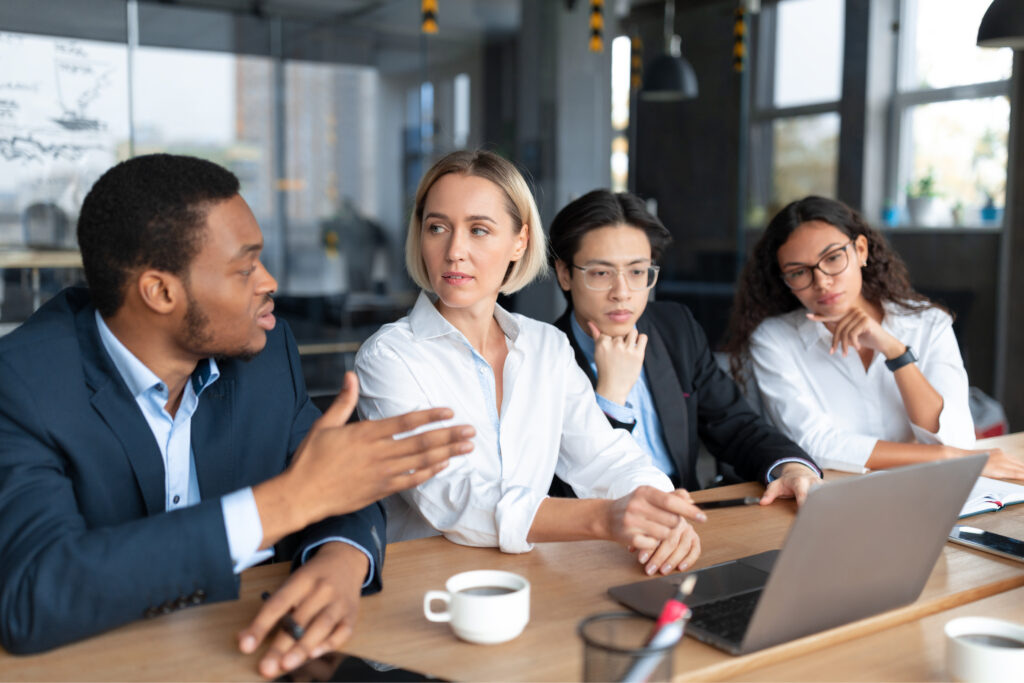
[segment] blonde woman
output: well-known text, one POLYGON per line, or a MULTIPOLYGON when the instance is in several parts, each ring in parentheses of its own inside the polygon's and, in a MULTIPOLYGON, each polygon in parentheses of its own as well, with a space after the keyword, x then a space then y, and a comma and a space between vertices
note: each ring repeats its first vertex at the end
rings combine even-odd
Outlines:
POLYGON ((456 457, 434 478, 400 496, 387 498, 389 542, 440 533, 458 544, 497 547, 506 552, 527 552, 535 542, 593 539, 613 540, 635 551, 647 574, 666 573, 691 566, 701 552, 699 538, 686 519, 703 521, 704 517, 684 489, 674 490, 670 479, 656 468, 625 431, 612 429, 598 407, 589 381, 577 364, 566 336, 552 326, 506 311, 496 304, 499 293, 512 294, 546 272, 546 244, 536 207, 526 182, 511 163, 488 151, 459 151, 438 160, 419 183, 405 248, 408 272, 423 291, 408 316, 381 329, 362 346, 355 363, 362 390, 358 406, 362 418, 372 419, 432 406, 450 406, 456 422, 471 424, 477 430, 472 453, 456 457), (555 473, 574 488, 580 499, 551 499, 546 494, 555 473))

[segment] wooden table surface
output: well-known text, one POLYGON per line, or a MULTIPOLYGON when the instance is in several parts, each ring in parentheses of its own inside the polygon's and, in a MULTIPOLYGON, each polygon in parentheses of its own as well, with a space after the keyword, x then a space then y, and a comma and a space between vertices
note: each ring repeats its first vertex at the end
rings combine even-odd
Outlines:
MULTIPOLYGON (((493 549, 467 548, 436 537, 388 545, 383 592, 363 599, 357 632, 345 648, 348 653, 453 680, 580 680, 582 648, 575 625, 587 614, 622 609, 605 594, 609 586, 645 578, 631 556, 611 542, 539 543, 531 553, 510 556, 493 549), (428 622, 421 613, 424 591, 442 588, 447 577, 460 571, 481 568, 505 569, 525 575, 532 583, 531 621, 522 635, 512 642, 488 647, 457 641, 446 625, 428 622)), ((275 589, 286 577, 287 565, 254 567, 243 575, 241 598, 235 602, 208 605, 133 624, 42 655, 15 657, 0 652, 0 680, 254 680, 256 656, 237 653, 235 635, 257 612, 260 592, 275 589)), ((712 680, 763 672, 770 676, 778 662, 821 656, 827 659, 877 632, 896 633, 917 621, 924 625, 932 615, 944 623, 944 611, 1024 586, 1024 566, 1015 562, 947 543, 919 600, 905 607, 746 656, 733 657, 689 638, 676 647, 674 665, 678 679, 712 680)), ((708 522, 700 528, 703 548, 698 568, 780 546, 795 514, 795 503, 782 501, 770 506, 710 510, 708 522)), ((971 518, 971 525, 1024 538, 1024 505, 971 518)), ((760 486, 743 484, 695 493, 698 502, 759 493, 760 486)), ((1013 450, 1024 445, 1024 434, 998 444, 1013 450)))

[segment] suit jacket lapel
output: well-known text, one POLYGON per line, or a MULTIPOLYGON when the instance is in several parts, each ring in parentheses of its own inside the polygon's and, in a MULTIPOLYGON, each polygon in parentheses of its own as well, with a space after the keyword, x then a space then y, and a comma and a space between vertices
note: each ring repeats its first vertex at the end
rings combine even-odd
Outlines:
POLYGON ((689 441, 688 412, 686 406, 686 396, 680 384, 668 350, 661 336, 656 329, 643 315, 638 322, 638 331, 649 336, 645 353, 644 366, 650 391, 660 420, 666 444, 682 482, 687 480, 689 469, 689 441))
POLYGON ((94 392, 90 402, 120 442, 129 461, 149 516, 165 511, 165 472, 162 458, 154 437, 142 413, 110 358, 103 347, 95 321, 93 307, 87 306, 76 314, 76 324, 82 357, 84 375, 87 384, 94 392))
POLYGON ((191 440, 201 498, 205 499, 225 494, 237 480, 235 474, 236 454, 232 444, 234 381, 230 373, 225 370, 227 363, 220 364, 222 376, 200 395, 198 409, 191 419, 191 440))
POLYGON ((589 362, 576 340, 571 327, 571 321, 572 309, 570 306, 562 316, 555 321, 554 325, 565 333, 574 352, 577 363, 586 373, 591 382, 592 386, 596 387, 597 378, 593 371, 589 362))

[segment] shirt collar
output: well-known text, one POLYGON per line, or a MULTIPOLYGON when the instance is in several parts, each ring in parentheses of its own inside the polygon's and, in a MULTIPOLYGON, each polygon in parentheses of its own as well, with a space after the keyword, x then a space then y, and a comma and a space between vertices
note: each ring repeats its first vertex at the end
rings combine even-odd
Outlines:
MULTIPOLYGON (((417 339, 424 340, 454 334, 464 338, 461 332, 442 316, 435 306, 436 297, 429 295, 422 290, 409 316, 410 326, 413 334, 417 339)), ((515 342, 519 334, 520 328, 513 315, 504 310, 500 305, 495 303, 494 316, 506 337, 515 342)))
MULTIPOLYGON (((167 389, 161 379, 144 364, 115 336, 97 311, 95 317, 102 344, 110 357, 135 399, 154 387, 158 393, 166 393, 167 389)), ((213 384, 220 376, 219 369, 214 359, 209 358, 199 362, 191 378, 193 389, 197 396, 206 388, 213 384)))
POLYGON ((574 313, 570 313, 570 319, 571 329, 575 340, 589 363, 594 363, 594 357, 595 343, 592 337, 585 332, 579 324, 574 313))

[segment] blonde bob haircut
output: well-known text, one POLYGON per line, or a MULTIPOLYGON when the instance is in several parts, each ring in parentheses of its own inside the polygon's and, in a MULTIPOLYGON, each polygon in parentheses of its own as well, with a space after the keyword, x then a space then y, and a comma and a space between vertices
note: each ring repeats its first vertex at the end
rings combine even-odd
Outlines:
POLYGON ((435 183, 443 176, 452 173, 483 178, 492 182, 504 192, 506 208, 513 226, 530 230, 527 247, 520 259, 510 263, 500 292, 507 295, 518 291, 536 279, 547 274, 547 252, 546 239, 534 199, 525 180, 512 163, 492 152, 484 150, 462 150, 448 154, 435 163, 419 182, 406 240, 406 265, 409 274, 417 285, 428 292, 432 292, 421 249, 423 212, 427 195, 435 183))

